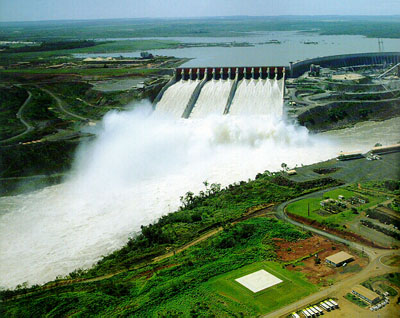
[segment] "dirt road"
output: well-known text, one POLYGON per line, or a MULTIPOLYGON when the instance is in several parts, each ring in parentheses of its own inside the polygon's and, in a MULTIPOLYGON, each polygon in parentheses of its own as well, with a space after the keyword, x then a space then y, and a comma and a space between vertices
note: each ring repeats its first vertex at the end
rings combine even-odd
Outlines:
MULTIPOLYGON (((350 247, 366 253, 368 255, 370 262, 362 271, 349 278, 320 291, 266 315, 262 316, 264 318, 272 318, 281 317, 305 307, 310 304, 314 303, 329 297, 335 297, 342 300, 344 295, 351 291, 352 287, 366 280, 371 277, 398 271, 396 267, 387 266, 381 262, 381 258, 388 255, 400 255, 400 250, 382 250, 365 246, 355 242, 352 242, 334 235, 290 219, 284 212, 285 207, 292 202, 323 193, 323 192, 332 190, 332 188, 323 190, 307 195, 291 200, 279 205, 276 209, 277 217, 298 226, 311 231, 317 234, 327 237, 332 240, 349 245, 350 247)), ((372 315, 372 313, 368 313, 368 317, 372 315)))

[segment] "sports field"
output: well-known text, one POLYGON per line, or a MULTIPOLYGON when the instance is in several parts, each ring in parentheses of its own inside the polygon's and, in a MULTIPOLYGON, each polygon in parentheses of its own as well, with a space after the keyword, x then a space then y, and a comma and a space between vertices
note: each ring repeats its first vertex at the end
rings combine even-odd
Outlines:
POLYGON ((210 287, 217 293, 235 301, 250 307, 258 313, 263 314, 270 312, 304 297, 318 290, 318 287, 308 282, 305 277, 301 274, 283 269, 281 264, 274 262, 258 262, 219 276, 209 281, 210 287), (234 280, 247 275, 262 270, 264 270, 282 280, 282 282, 268 288, 255 293, 234 280))

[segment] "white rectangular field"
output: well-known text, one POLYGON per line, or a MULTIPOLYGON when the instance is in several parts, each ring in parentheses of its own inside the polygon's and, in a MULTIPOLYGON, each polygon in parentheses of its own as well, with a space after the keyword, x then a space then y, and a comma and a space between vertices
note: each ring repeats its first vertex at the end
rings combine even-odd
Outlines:
POLYGON ((281 283, 283 281, 278 278, 264 270, 260 270, 258 271, 239 278, 234 281, 236 281, 253 292, 255 293, 262 290, 266 289, 277 284, 281 283))

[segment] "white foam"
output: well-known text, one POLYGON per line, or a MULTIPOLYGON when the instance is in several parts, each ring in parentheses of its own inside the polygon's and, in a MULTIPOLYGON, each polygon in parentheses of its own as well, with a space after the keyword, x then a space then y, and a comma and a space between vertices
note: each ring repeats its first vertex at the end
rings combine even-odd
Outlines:
POLYGON ((176 118, 180 118, 183 114, 186 107, 193 93, 197 86, 201 82, 198 80, 181 80, 169 87, 164 93, 161 100, 157 104, 155 110, 156 113, 167 114, 171 115, 176 118))
MULTIPOLYGON (((283 161, 291 168, 298 164, 308 164, 335 157, 339 150, 346 150, 343 146, 309 134, 305 128, 292 125, 272 116, 213 116, 195 120, 174 119, 150 115, 151 105, 146 105, 133 111, 113 112, 106 115, 94 141, 82 146, 78 153, 74 167, 69 177, 64 183, 27 194, 0 198, 0 286, 11 287, 26 281, 31 284, 47 282, 59 275, 65 275, 77 268, 88 268, 103 256, 123 246, 129 237, 140 231, 140 226, 153 222, 163 215, 176 210, 180 206, 179 197, 190 191, 197 193, 204 188, 203 181, 217 182, 225 186, 234 182, 254 177, 258 172, 279 170, 283 161)), ((349 143, 347 149, 353 149, 349 143)))
POLYGON ((232 80, 211 80, 207 82, 202 89, 195 105, 189 118, 203 118, 209 116, 212 114, 222 115, 224 112, 232 86, 233 82, 232 80))

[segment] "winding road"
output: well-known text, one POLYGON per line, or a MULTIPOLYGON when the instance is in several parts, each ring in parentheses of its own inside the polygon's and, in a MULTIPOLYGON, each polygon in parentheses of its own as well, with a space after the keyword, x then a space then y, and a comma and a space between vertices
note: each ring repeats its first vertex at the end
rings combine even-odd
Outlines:
POLYGON ((65 109, 63 105, 64 104, 63 101, 52 92, 42 87, 37 87, 48 94, 53 98, 54 98, 60 111, 76 119, 85 121, 89 121, 89 118, 86 118, 71 112, 65 109))
POLYGON ((384 250, 373 248, 354 242, 342 238, 315 228, 311 226, 297 222, 289 218, 285 212, 285 207, 290 203, 301 200, 305 198, 316 197, 328 191, 345 186, 345 185, 336 187, 326 189, 302 196, 288 201, 281 204, 276 207, 276 216, 280 219, 284 220, 294 225, 301 227, 314 233, 326 237, 330 239, 347 245, 352 248, 367 254, 369 258, 369 263, 363 270, 356 274, 327 288, 321 290, 275 311, 262 316, 264 318, 272 318, 281 317, 324 299, 334 296, 341 300, 349 291, 350 293, 353 286, 361 283, 371 277, 398 271, 398 268, 385 265, 380 261, 384 256, 393 255, 400 255, 400 250, 384 250))
POLYGON ((24 103, 23 104, 19 109, 16 115, 16 116, 26 128, 27 129, 23 132, 15 136, 11 137, 7 139, 1 140, 0 143, 6 143, 11 142, 17 139, 34 130, 34 127, 32 126, 24 119, 23 114, 25 108, 30 102, 32 97, 32 93, 28 90, 26 90, 28 94, 28 96, 24 103))

